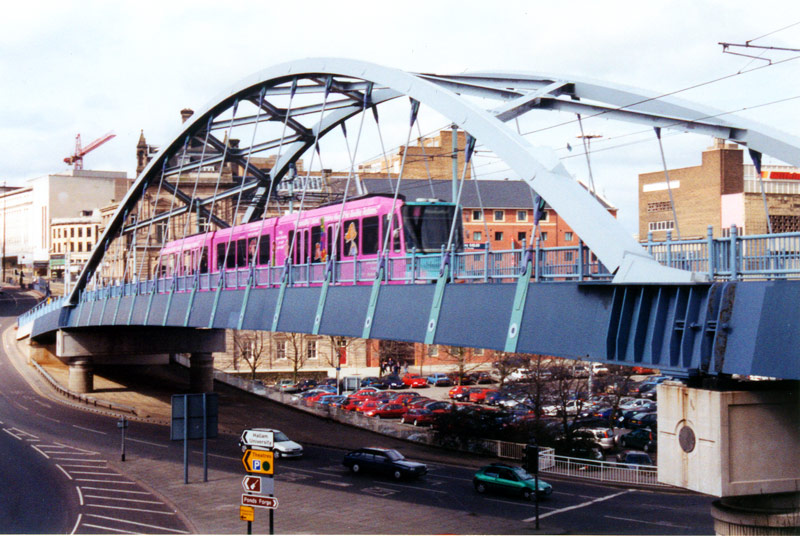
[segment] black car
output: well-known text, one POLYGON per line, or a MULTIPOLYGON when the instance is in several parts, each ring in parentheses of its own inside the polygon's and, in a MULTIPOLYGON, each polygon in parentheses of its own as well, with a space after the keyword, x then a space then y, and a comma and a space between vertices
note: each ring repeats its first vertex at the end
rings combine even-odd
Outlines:
POLYGON ((630 421, 630 428, 650 428, 655 429, 657 426, 657 412, 643 412, 635 415, 633 417, 630 421))
POLYGON ((407 460, 401 453, 393 449, 371 447, 363 448, 350 452, 345 455, 342 463, 354 473, 367 472, 372 472, 390 476, 397 480, 404 478, 417 478, 427 473, 427 466, 422 463, 407 460))
POLYGON ((380 382, 388 389, 404 389, 409 388, 402 380, 399 376, 395 375, 388 375, 380 378, 380 382))
POLYGON ((296 386, 298 390, 302 392, 310 390, 315 388, 318 386, 318 382, 312 379, 303 380, 298 382, 296 386))
POLYGON ((620 446, 628 448, 633 448, 638 450, 642 450, 646 452, 654 452, 657 448, 657 441, 656 434, 647 428, 639 428, 620 436, 619 441, 620 446))

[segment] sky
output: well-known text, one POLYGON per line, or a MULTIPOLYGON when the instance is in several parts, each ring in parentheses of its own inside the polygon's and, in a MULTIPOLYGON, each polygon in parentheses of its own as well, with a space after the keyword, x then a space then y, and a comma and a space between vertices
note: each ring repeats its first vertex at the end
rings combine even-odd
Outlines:
MULTIPOLYGON (((773 63, 723 53, 719 42, 743 43, 750 40, 763 46, 800 48, 800 3, 795 0, 727 0, 617 1, 442 1, 372 2, 304 0, 295 2, 123 1, 40 2, 35 0, 5 4, 0 28, 0 180, 21 186, 25 180, 69 169, 62 159, 73 152, 77 133, 85 144, 112 130, 117 136, 85 158, 84 168, 135 172, 135 147, 141 131, 153 145, 165 145, 180 126, 180 108, 201 109, 237 81, 270 66, 307 57, 341 57, 368 61, 408 71, 448 74, 469 71, 525 71, 591 78, 675 96, 728 112, 737 110, 742 116, 796 136, 800 119, 800 53, 748 49, 771 59, 773 63)), ((658 147, 652 140, 624 145, 624 130, 598 119, 584 125, 587 132, 603 136, 592 143, 592 171, 599 190, 619 209, 620 222, 633 233, 637 230, 637 174, 662 169, 658 147)), ((576 126, 538 136, 530 142, 554 147, 572 173, 586 180, 587 169, 576 126)), ((708 137, 664 136, 664 147, 669 168, 699 165, 701 151, 712 144, 708 137)))

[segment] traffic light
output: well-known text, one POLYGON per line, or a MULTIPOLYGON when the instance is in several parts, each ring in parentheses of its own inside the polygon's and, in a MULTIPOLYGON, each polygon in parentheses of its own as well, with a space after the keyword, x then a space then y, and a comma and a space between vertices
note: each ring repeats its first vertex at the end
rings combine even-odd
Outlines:
POLYGON ((525 445, 524 458, 525 467, 526 471, 532 474, 538 474, 539 468, 539 446, 532 444, 525 445))

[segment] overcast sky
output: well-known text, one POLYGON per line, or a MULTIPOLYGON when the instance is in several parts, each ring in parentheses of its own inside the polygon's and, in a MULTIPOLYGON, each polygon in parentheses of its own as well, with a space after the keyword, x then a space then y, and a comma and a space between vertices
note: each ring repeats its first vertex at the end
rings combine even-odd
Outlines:
MULTIPOLYGON (((529 71, 588 77, 665 93, 700 85, 677 96, 726 111, 744 109, 741 115, 797 136, 800 123, 800 60, 786 61, 709 84, 703 83, 766 65, 764 61, 723 54, 718 41, 742 43, 800 22, 800 2, 793 0, 570 1, 456 1, 360 2, 338 1, 231 2, 135 1, 4 3, 0 29, 0 180, 19 185, 31 178, 68 169, 62 159, 72 153, 78 132, 85 144, 111 130, 117 137, 85 158, 85 169, 124 170, 132 176, 135 169, 135 146, 142 129, 151 144, 162 145, 178 126, 180 108, 202 108, 221 92, 249 74, 273 65, 305 57, 334 56, 365 60, 405 70, 441 73, 487 70, 529 71)), ((620 218, 631 232, 636 231, 636 174, 662 168, 657 146, 644 144, 596 153, 594 177, 609 200, 620 208, 620 218)), ((710 138, 685 142, 665 139, 670 167, 696 165, 710 138)), ((800 48, 799 23, 753 42, 760 45, 800 48)), ((586 175, 586 162, 572 155, 567 167, 577 175, 586 175)), ((553 136, 554 149, 577 144, 573 134, 553 136)), ((800 55, 796 53, 771 51, 764 54, 775 62, 800 55)), ((589 131, 609 137, 602 122, 585 126, 589 131)))

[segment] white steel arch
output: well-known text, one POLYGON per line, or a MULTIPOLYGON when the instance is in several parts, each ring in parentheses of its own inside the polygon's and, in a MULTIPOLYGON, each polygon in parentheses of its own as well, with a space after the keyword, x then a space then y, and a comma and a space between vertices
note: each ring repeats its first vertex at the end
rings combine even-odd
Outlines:
MULTIPOLYGON (((597 81, 532 74, 488 73, 453 75, 416 74, 361 61, 337 58, 309 58, 277 65, 258 72, 238 82, 197 112, 181 127, 136 180, 95 248, 70 298, 70 303, 77 303, 77 294, 97 267, 109 243, 121 227, 125 218, 166 161, 192 133, 198 131, 239 99, 252 98, 254 91, 264 87, 274 88, 294 79, 337 77, 359 80, 375 86, 374 105, 405 95, 414 99, 443 115, 489 148, 534 189, 572 228, 593 253, 615 276, 615 283, 673 283, 705 280, 705 275, 664 267, 656 262, 588 192, 572 178, 550 148, 534 146, 504 123, 532 109, 553 109, 607 114, 611 118, 709 134, 747 145, 753 149, 800 166, 800 141, 729 115, 722 121, 719 112, 674 98, 654 98, 655 94, 597 81), (461 95, 488 97, 500 102, 491 110, 481 108, 461 95), (581 98, 611 105, 586 104, 581 98)), ((364 110, 355 97, 350 105, 341 105, 310 132, 298 133, 268 177, 262 179, 262 189, 281 177, 289 164, 312 146, 315 135, 323 136, 343 121, 364 110)), ((357 87, 342 94, 361 95, 357 87)))

